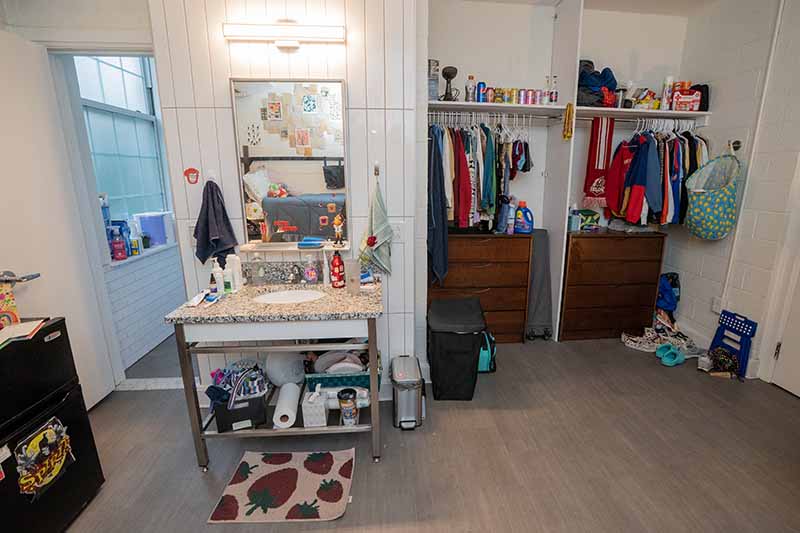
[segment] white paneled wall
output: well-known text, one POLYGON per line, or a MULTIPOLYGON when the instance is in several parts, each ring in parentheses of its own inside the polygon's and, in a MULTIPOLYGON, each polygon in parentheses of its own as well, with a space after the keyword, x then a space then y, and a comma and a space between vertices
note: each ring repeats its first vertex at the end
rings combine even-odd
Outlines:
POLYGON ((186 297, 178 247, 172 245, 114 265, 105 272, 105 280, 120 348, 120 354, 126 369, 169 336, 173 328, 164 322, 163 317, 185 301, 186 297))
MULTIPOLYGON (((713 156, 722 153, 728 140, 741 140, 744 146, 737 154, 745 165, 751 149, 772 35, 778 0, 767 0, 756 4, 726 0, 718 1, 699 9, 690 17, 681 68, 681 79, 698 80, 709 83, 713 116, 709 126, 700 132, 711 141, 713 156)), ((682 292, 677 318, 681 326, 700 343, 707 344, 713 336, 719 317, 712 309, 712 300, 722 298, 728 264, 734 243, 732 235, 721 241, 704 241, 693 237, 682 227, 668 228, 667 250, 663 270, 680 272, 682 292)), ((754 268, 763 275, 763 261, 769 261, 770 252, 774 253, 774 243, 756 242, 751 247, 749 241, 737 241, 737 247, 743 245, 754 253, 741 256, 749 266, 734 265, 729 283, 732 298, 741 289, 736 280, 743 270, 754 268), (753 257, 754 262, 744 257, 753 257)), ((742 211, 739 223, 741 233, 753 235, 755 215, 751 198, 756 191, 752 189, 742 211)), ((742 299, 723 302, 723 307, 750 315, 759 309, 750 301, 742 299)), ((755 177, 760 172, 754 164, 750 179, 764 179, 755 177)))
MULTIPOLYGON (((385 314, 378 323, 379 345, 383 353, 392 356, 415 351, 415 311, 413 287, 418 286, 414 257, 422 235, 415 232, 415 217, 419 215, 416 175, 426 167, 418 162, 425 139, 417 120, 417 71, 425 56, 419 57, 418 9, 428 9, 419 0, 149 0, 160 99, 163 109, 165 138, 187 293, 194 294, 207 284, 211 264, 201 265, 194 257, 193 227, 200 207, 204 182, 213 178, 222 188, 228 212, 242 242, 242 216, 229 77, 345 79, 347 88, 346 110, 351 239, 356 249, 366 227, 370 196, 380 183, 395 235, 392 250, 392 274, 384 283, 385 314), (348 44, 305 44, 295 53, 286 53, 267 43, 226 42, 222 34, 223 22, 271 22, 288 17, 304 23, 346 24, 348 44), (189 185, 182 176, 184 168, 197 167, 201 173, 199 184, 189 185), (376 162, 381 170, 377 181, 373 171, 376 162)), ((268 254, 276 260, 297 260, 300 253, 268 254)), ((425 255, 420 263, 424 276, 425 255)))

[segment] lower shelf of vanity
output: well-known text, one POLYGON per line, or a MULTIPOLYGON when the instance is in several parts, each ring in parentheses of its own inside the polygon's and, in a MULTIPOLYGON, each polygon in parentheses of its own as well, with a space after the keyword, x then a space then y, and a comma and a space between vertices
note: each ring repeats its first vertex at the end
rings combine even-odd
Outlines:
MULTIPOLYGON (((266 423, 254 428, 243 429, 220 432, 209 427, 214 426, 215 414, 211 409, 202 420, 201 434, 204 439, 229 438, 253 438, 290 436, 294 435, 303 436, 325 434, 346 434, 368 432, 372 430, 371 418, 368 407, 359 408, 360 419, 368 422, 351 426, 347 426, 339 424, 340 411, 331 409, 328 414, 328 426, 304 427, 302 410, 298 402, 296 421, 291 428, 275 428, 272 423, 275 405, 272 401, 277 395, 279 388, 275 387, 270 392, 266 400, 267 404, 266 411, 266 423)), ((302 386, 300 397, 302 399, 306 386, 302 386)))

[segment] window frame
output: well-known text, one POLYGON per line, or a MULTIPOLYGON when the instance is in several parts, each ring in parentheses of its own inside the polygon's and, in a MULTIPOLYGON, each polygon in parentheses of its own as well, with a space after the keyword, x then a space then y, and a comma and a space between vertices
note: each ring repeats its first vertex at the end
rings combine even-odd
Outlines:
MULTIPOLYGON (((101 62, 109 66, 142 78, 145 90, 145 102, 149 112, 145 113, 94 100, 88 99, 80 95, 80 79, 78 83, 79 102, 83 111, 87 108, 107 113, 150 122, 154 128, 153 132, 155 137, 155 157, 160 173, 159 185, 163 211, 172 211, 172 201, 167 182, 169 177, 163 145, 163 130, 160 118, 156 113, 157 111, 151 69, 151 58, 147 56, 135 56, 139 61, 141 68, 141 75, 109 62, 102 59, 110 56, 84 55, 96 62, 98 70, 98 78, 104 99, 106 98, 105 91, 99 70, 101 62)), ((87 120, 85 126, 89 143, 90 157, 97 155, 112 155, 120 157, 119 153, 114 154, 96 153, 92 150, 91 133, 91 125, 87 120)), ((100 192, 98 189, 96 171, 92 162, 94 176, 94 189, 97 196, 100 192)), ((120 198, 139 198, 153 195, 152 194, 131 194, 120 198)), ((127 86, 123 83, 126 101, 127 103, 127 86)), ((120 58, 124 56, 112 56, 120 58)))

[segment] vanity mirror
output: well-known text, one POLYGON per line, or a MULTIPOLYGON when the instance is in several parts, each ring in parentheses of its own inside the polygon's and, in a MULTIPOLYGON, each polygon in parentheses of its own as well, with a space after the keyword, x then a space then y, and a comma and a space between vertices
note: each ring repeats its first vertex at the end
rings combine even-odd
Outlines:
POLYGON ((271 80, 233 79, 232 83, 233 105, 243 206, 246 222, 247 248, 255 250, 281 248, 306 238, 328 241, 332 247, 337 240, 337 229, 341 234, 340 247, 347 247, 347 175, 345 161, 344 82, 340 80, 271 80))

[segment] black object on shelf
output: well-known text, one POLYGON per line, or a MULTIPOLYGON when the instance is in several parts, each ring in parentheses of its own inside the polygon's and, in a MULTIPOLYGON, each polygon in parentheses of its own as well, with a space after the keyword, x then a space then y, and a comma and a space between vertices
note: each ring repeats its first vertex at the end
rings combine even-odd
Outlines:
POLYGON ((267 395, 262 395, 257 397, 239 400, 236 400, 232 409, 229 409, 227 404, 215 404, 214 411, 218 432, 222 433, 234 430, 243 429, 252 429, 265 424, 267 419, 266 414, 267 409, 266 404, 266 399, 267 395))
POLYGON ((0 483, 0 509, 4 518, 4 531, 64 531, 95 495, 104 479, 74 363, 64 318, 54 318, 46 321, 32 339, 13 341, 0 350, 0 387, 3 391, 3 400, 0 404, 0 464, 4 478, 0 483))
POLYGON ((428 314, 428 352, 430 360, 433 397, 437 400, 472 400, 477 379, 479 354, 484 331, 486 326, 479 298, 432 300, 428 314))

